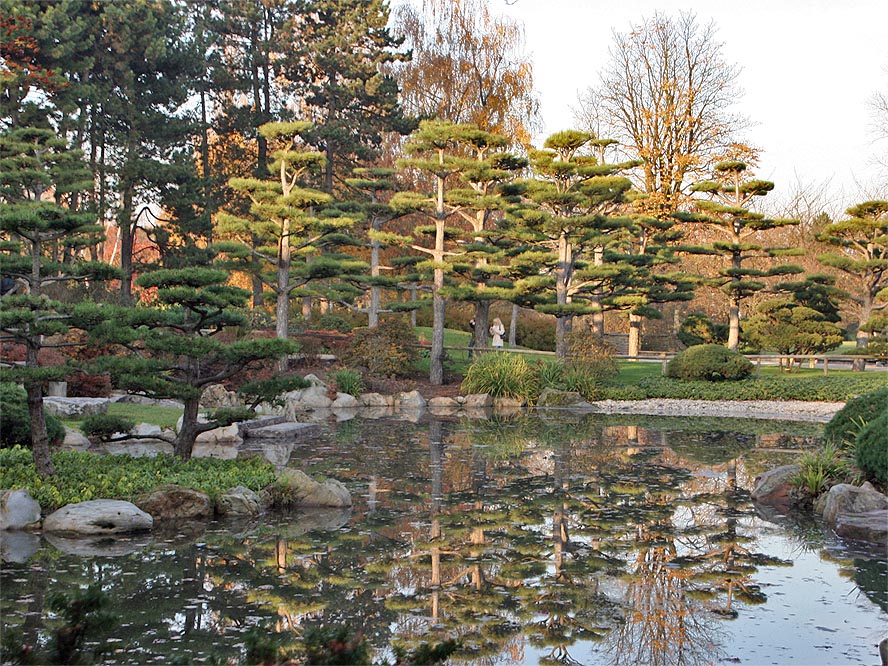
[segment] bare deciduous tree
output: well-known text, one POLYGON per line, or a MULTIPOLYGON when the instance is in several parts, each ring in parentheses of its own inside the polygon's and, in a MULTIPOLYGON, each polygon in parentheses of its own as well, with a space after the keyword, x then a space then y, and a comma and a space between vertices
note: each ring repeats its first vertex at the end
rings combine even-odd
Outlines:
POLYGON ((679 201, 691 177, 704 172, 721 158, 722 151, 749 122, 730 110, 743 93, 737 82, 740 68, 724 59, 714 22, 701 27, 693 13, 681 13, 675 17, 656 14, 631 27, 627 33, 615 32, 608 65, 601 74, 600 85, 581 96, 578 117, 592 118, 602 123, 607 135, 618 139, 631 156, 642 160, 639 187, 649 194, 658 193, 674 205, 679 201))
POLYGON ((534 88, 532 63, 524 49, 524 32, 522 23, 506 17, 493 15, 486 0, 429 0, 421 9, 404 3, 395 11, 396 31, 406 36, 405 47, 412 49, 412 60, 393 65, 402 92, 405 111, 421 117, 432 117, 457 123, 473 123, 483 130, 503 135, 520 144, 527 145, 539 124, 539 102, 534 88))

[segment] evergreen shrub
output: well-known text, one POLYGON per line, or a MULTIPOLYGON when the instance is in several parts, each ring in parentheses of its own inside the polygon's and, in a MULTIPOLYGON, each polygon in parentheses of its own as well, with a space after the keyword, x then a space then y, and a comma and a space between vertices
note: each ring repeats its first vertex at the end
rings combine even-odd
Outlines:
POLYGON ((879 390, 861 395, 848 401, 844 407, 836 413, 824 429, 824 440, 842 446, 849 446, 854 443, 861 428, 881 415, 888 412, 888 386, 879 390))
POLYGON ((355 329, 352 340, 343 355, 343 360, 348 366, 366 368, 370 375, 376 377, 402 377, 411 375, 419 358, 419 351, 415 334, 409 322, 399 317, 382 320, 377 327, 355 329))
POLYGON ((754 368, 753 364, 740 353, 716 344, 705 344, 692 346, 676 355, 666 366, 666 377, 687 380, 703 380, 711 382, 720 381, 735 381, 747 378, 751 375, 754 368))
MULTIPOLYGON (((0 383, 0 448, 19 446, 27 448, 31 448, 30 418, 25 390, 15 383, 0 383)), ((46 421, 47 434, 51 445, 63 441, 65 434, 64 427, 60 420, 53 416, 46 414, 46 421)))
POLYGON ((714 323, 707 315, 700 313, 690 313, 681 324, 677 336, 682 343, 687 347, 705 344, 724 344, 728 338, 728 329, 726 325, 714 323))
POLYGON ((868 479, 875 481, 884 488, 888 488, 888 440, 888 412, 883 411, 880 415, 868 423, 860 430, 855 443, 855 460, 858 467, 868 479))
POLYGON ((525 348, 543 351, 555 351, 555 322, 554 317, 535 314, 525 316, 519 317, 517 325, 516 343, 525 348))

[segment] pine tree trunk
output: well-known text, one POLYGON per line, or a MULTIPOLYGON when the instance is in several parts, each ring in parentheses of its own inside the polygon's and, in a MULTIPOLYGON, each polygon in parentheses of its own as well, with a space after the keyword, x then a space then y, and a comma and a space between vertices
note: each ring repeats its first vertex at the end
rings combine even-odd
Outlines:
POLYGON ((512 305, 508 338, 509 346, 513 348, 517 346, 517 328, 519 313, 519 307, 516 303, 512 305))
MULTIPOLYGON (((25 385, 27 396, 28 409, 31 422, 30 430, 32 443, 32 454, 36 469, 39 475, 45 477, 55 473, 51 460, 44 408, 43 391, 41 382, 30 382, 25 385)), ((34 365, 29 367, 36 367, 36 351, 34 351, 34 365)), ((32 356, 29 348, 28 356, 32 356)))
POLYGON ((642 319, 640 316, 630 313, 629 316, 628 354, 630 358, 637 358, 639 353, 641 350, 641 337, 642 319))
POLYGON ((200 398, 200 397, 187 398, 184 402, 183 418, 181 428, 176 438, 175 443, 174 451, 177 456, 186 461, 191 458, 195 441, 197 436, 197 428, 200 398))
POLYGON ((728 348, 734 351, 738 351, 739 343, 740 317, 740 304, 736 299, 732 299, 729 308, 729 325, 728 348))
POLYGON ((475 323, 473 335, 474 345, 475 349, 485 349, 488 345, 488 338, 490 302, 486 300, 476 302, 474 316, 475 323))

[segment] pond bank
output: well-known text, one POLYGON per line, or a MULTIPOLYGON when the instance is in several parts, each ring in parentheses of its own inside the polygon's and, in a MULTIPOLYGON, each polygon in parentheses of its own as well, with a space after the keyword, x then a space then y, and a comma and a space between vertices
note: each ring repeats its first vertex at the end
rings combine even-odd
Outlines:
POLYGON ((635 401, 622 401, 606 400, 589 403, 593 412, 611 414, 631 414, 677 416, 706 416, 740 418, 750 418, 770 420, 827 422, 844 406, 844 402, 767 401, 717 401, 674 399, 647 399, 635 401))

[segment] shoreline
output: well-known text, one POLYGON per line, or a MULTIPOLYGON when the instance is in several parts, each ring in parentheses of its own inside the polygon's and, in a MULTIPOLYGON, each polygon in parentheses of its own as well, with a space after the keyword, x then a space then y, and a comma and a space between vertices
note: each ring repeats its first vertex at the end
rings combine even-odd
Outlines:
POLYGON ((632 401, 602 400, 588 403, 587 410, 594 413, 613 414, 629 414, 670 416, 743 418, 826 423, 844 406, 845 402, 768 401, 761 400, 749 401, 718 401, 675 399, 644 399, 632 401))

